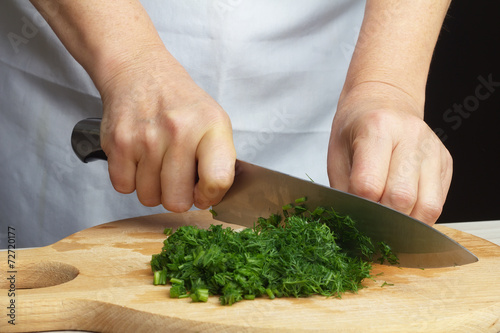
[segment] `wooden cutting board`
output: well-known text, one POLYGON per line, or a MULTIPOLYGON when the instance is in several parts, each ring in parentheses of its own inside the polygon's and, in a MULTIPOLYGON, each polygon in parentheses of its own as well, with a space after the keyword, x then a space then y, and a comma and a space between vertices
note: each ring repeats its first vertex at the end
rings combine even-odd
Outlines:
POLYGON ((104 224, 81 231, 47 247, 16 251, 15 298, 15 325, 9 325, 6 308, 12 298, 7 295, 11 282, 2 276, 8 271, 6 259, 1 261, 0 303, 1 311, 0 332, 22 332, 52 330, 82 330, 102 332, 171 332, 192 331, 215 332, 267 331, 392 332, 500 332, 500 247, 483 239, 442 226, 435 227, 459 242, 479 257, 479 262, 463 266, 424 270, 374 265, 373 274, 383 273, 374 280, 366 280, 363 284, 367 287, 354 294, 345 294, 341 299, 324 297, 267 299, 262 298, 251 301, 242 301, 230 306, 220 306, 217 297, 211 297, 207 303, 191 303, 190 299, 169 299, 168 294, 169 286, 153 286, 149 262, 152 254, 159 253, 165 238, 162 232, 165 227, 176 228, 185 224, 197 225, 204 228, 215 222, 207 211, 197 211, 181 214, 162 214, 135 218, 104 224))

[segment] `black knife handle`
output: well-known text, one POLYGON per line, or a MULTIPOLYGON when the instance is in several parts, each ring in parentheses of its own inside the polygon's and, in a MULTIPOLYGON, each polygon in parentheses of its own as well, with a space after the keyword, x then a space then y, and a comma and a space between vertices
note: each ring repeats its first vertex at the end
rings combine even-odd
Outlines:
POLYGON ((88 118, 78 122, 73 129, 71 137, 71 143, 73 150, 78 157, 85 163, 96 160, 107 160, 107 156, 102 149, 100 143, 100 132, 101 118, 88 118))

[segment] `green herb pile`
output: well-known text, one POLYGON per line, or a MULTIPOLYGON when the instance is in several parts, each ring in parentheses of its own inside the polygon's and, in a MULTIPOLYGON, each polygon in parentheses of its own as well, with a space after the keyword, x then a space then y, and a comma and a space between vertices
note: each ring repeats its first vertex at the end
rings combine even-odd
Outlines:
MULTIPOLYGON (((194 301, 207 301, 209 295, 220 295, 219 300, 222 305, 230 305, 244 299, 253 299, 264 295, 272 299, 276 297, 306 297, 314 294, 340 297, 345 291, 355 292, 362 287, 361 282, 366 278, 370 278, 371 262, 376 249, 369 238, 361 234, 356 228, 355 223, 351 218, 337 214, 334 210, 319 207, 312 211, 308 211, 304 204, 305 198, 300 198, 293 204, 283 206, 283 216, 273 215, 266 219, 260 217, 254 227, 237 232, 229 228, 224 228, 220 225, 211 225, 208 230, 198 228, 194 226, 182 226, 173 233, 171 229, 165 229, 165 234, 169 235, 160 254, 153 255, 151 265, 154 275, 154 285, 171 283, 170 297, 182 298, 189 297, 194 301)), ((381 262, 385 259, 394 264, 398 260, 387 245, 382 242, 379 246, 382 253, 381 262)))

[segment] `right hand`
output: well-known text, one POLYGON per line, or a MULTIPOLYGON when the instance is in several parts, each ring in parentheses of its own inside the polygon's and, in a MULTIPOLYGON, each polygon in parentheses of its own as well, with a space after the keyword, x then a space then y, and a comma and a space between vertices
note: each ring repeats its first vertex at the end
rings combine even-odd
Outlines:
POLYGON ((205 209, 219 202, 233 182, 236 155, 232 139, 232 130, 229 117, 221 107, 189 77, 187 73, 163 47, 150 47, 139 52, 132 58, 117 62, 104 77, 103 84, 99 85, 103 103, 103 118, 101 126, 101 145, 108 158, 109 175, 114 188, 121 193, 131 193, 135 190, 141 203, 146 206, 155 206, 161 204, 168 210, 174 212, 183 212, 189 210, 193 204, 200 209, 205 209))

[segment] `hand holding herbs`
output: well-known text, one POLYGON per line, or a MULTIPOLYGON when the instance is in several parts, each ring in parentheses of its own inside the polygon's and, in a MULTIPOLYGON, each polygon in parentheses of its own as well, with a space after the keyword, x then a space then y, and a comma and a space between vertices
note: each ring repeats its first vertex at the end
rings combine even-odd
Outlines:
MULTIPOLYGON (((304 297, 312 295, 335 296, 340 297, 345 291, 355 292, 362 287, 361 282, 366 278, 371 278, 371 261, 376 250, 370 239, 358 231, 353 220, 347 216, 338 215, 333 209, 328 210, 320 207, 311 212, 307 210, 303 204, 305 198, 296 200, 296 205, 287 205, 283 207, 283 216, 273 214, 268 219, 259 218, 254 227, 237 232, 221 225, 211 225, 208 230, 198 228, 194 226, 182 226, 172 234, 172 229, 164 230, 167 236, 161 253, 153 255, 151 262, 155 285, 171 282, 170 297, 180 298, 189 297, 194 301, 207 301, 209 295, 220 295, 219 300, 222 305, 230 305, 244 299, 250 300, 264 295, 272 299, 276 297, 304 297)), ((397 258, 386 243, 380 243, 381 261, 387 260, 392 264, 397 263, 397 258)))

